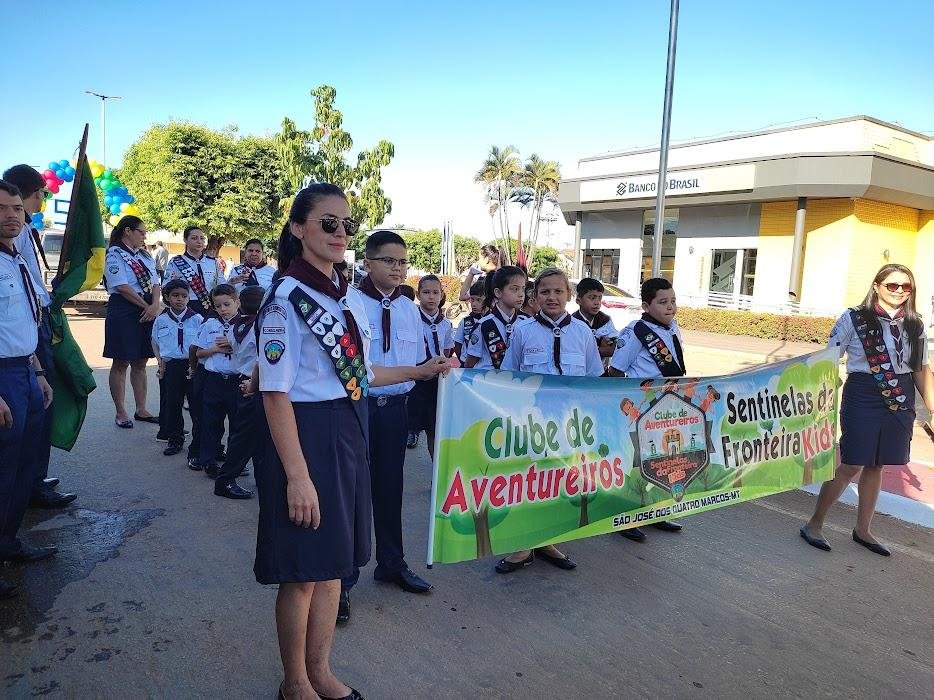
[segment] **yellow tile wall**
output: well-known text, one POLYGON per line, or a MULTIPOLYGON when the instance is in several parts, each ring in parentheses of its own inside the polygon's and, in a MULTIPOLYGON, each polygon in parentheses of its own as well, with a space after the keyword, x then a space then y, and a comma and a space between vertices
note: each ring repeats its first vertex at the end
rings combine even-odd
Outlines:
POLYGON ((918 288, 916 295, 916 306, 929 326, 932 322, 932 295, 934 295, 934 211, 920 211, 918 218, 918 233, 916 239, 916 249, 912 268, 918 288))

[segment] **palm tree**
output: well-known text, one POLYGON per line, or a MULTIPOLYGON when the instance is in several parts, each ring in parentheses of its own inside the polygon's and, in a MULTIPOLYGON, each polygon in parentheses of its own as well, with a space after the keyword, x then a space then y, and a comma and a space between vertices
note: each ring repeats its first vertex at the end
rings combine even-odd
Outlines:
POLYGON ((475 182, 482 184, 487 187, 487 199, 497 201, 497 212, 499 216, 501 236, 504 240, 507 259, 506 264, 510 263, 509 257, 510 241, 508 214, 506 207, 513 188, 518 184, 518 180, 521 173, 521 163, 516 150, 513 146, 500 147, 493 145, 482 166, 475 176, 475 182))
POLYGON ((527 260, 530 270, 533 264, 535 249, 539 232, 542 210, 545 203, 557 203, 557 193, 560 176, 559 164, 554 161, 544 161, 536 154, 532 154, 527 160, 519 181, 523 188, 531 192, 532 200, 532 225, 528 243, 527 260))

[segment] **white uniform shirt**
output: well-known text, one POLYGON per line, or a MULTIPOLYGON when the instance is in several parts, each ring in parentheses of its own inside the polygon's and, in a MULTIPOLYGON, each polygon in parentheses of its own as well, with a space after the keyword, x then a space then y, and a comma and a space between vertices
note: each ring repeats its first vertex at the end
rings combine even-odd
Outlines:
POLYGON ((188 310, 183 311, 178 319, 170 309, 166 309, 154 319, 151 337, 159 351, 159 355, 163 360, 180 359, 188 359, 190 346, 197 341, 203 320, 202 315, 195 313, 183 321, 178 320, 184 317, 188 310), (180 347, 178 340, 179 324, 182 328, 182 343, 180 347))
MULTIPOLYGON (((262 288, 266 290, 272 285, 273 277, 276 271, 274 267, 268 264, 262 266, 257 268, 252 268, 257 281, 262 288)), ((247 264, 231 266, 228 270, 227 281, 241 274, 248 273, 251 269, 247 264)), ((246 286, 245 282, 240 282, 234 285, 238 293, 246 286)))
MULTIPOLYGON (((191 257, 186 252, 181 256, 173 256, 169 261, 166 269, 164 282, 174 279, 180 279, 184 281, 188 281, 182 273, 179 263, 180 258, 187 262, 192 274, 196 276, 200 274, 208 292, 212 291, 215 287, 226 279, 215 258, 205 255, 198 259, 191 257)), ((189 289, 189 301, 196 301, 198 298, 194 290, 189 289)))
POLYGON ((128 285, 135 291, 142 296, 144 292, 135 273, 124 257, 124 254, 136 260, 148 270, 150 275, 150 284, 154 286, 160 284, 153 259, 141 248, 131 253, 114 245, 108 249, 105 260, 105 279, 107 291, 111 294, 117 293, 117 286, 128 285))
MULTIPOLYGON (((421 328, 422 324, 418 307, 409 299, 401 295, 391 302, 390 308, 392 336, 388 353, 383 352, 382 310, 381 302, 361 293, 370 334, 371 350, 368 358, 373 365, 390 367, 405 366, 415 366, 423 359, 424 347, 421 328)), ((385 395, 389 396, 404 394, 410 391, 415 385, 414 380, 397 384, 372 388, 369 393, 374 396, 385 395)))
POLYGON ((213 317, 206 320, 201 326, 196 344, 199 348, 206 349, 214 346, 217 339, 223 335, 229 340, 232 348, 230 354, 218 352, 204 358, 204 366, 207 371, 228 375, 237 373, 237 364, 234 358, 238 349, 238 344, 233 333, 233 327, 236 317, 229 322, 223 322, 219 318, 213 317))
POLYGON ((344 307, 351 312, 360 331, 368 380, 373 378, 370 349, 376 345, 371 343, 370 331, 362 295, 353 287, 348 288, 343 305, 288 276, 276 287, 275 298, 262 308, 257 322, 261 327, 258 347, 259 387, 260 391, 285 392, 292 402, 317 402, 348 397, 344 384, 339 378, 331 358, 288 298, 294 288, 299 287, 340 323, 344 324, 344 307))
POLYGON ((461 350, 459 358, 462 363, 466 361, 470 341, 473 335, 478 332, 480 319, 477 319, 472 328, 470 334, 466 334, 466 327, 465 322, 468 317, 464 317, 455 330, 453 340, 461 344, 461 350))
POLYGON ((38 344, 38 326, 35 314, 38 310, 39 304, 37 289, 30 290, 23 278, 24 271, 32 282, 26 260, 19 254, 12 256, 3 247, 0 251, 0 358, 26 357, 34 353, 38 344))
POLYGON ((437 354, 443 354, 454 347, 454 331, 452 323, 448 319, 444 318, 436 325, 436 329, 440 353, 436 352, 434 341, 434 334, 431 330, 431 325, 420 312, 420 316, 424 341, 422 349, 423 359, 429 359, 437 354))
MULTIPOLYGON (((474 369, 491 369, 493 365, 487 345, 487 339, 483 337, 481 327, 488 319, 492 319, 499 330, 500 336, 508 347, 511 341, 511 334, 507 332, 506 325, 495 315, 489 313, 481 318, 468 343, 467 355, 478 358, 478 362, 474 365, 474 369)), ((512 325, 513 334, 519 322, 529 319, 518 315, 512 325)))
POLYGON ((31 226, 27 223, 12 243, 23 258, 31 275, 41 305, 46 308, 50 303, 50 296, 45 285, 34 241, 32 237, 31 226))
POLYGON ((258 359, 257 352, 255 326, 251 324, 242 341, 237 343, 237 351, 234 358, 237 371, 243 376, 250 377, 258 359))
POLYGON ((678 359, 672 337, 677 336, 683 352, 683 342, 676 320, 671 321, 670 330, 650 321, 633 321, 624 329, 617 340, 617 346, 611 359, 609 366, 619 371, 625 372, 628 377, 649 378, 661 377, 662 373, 652 355, 645 347, 637 336, 634 330, 635 325, 640 322, 646 323, 655 334, 664 342, 667 348, 671 351, 676 362, 684 362, 683 358, 678 359))
MULTIPOLYGON (((849 311, 845 311, 837 320, 831 332, 828 347, 840 346, 846 357, 846 368, 848 373, 859 372, 870 373, 870 365, 865 351, 852 323, 849 311)), ((904 374, 913 372, 909 364, 911 353, 911 340, 905 337, 902 318, 896 320, 903 342, 903 347, 900 360, 896 348, 889 321, 879 318, 883 340, 896 374, 904 374)), ((922 325, 921 333, 916 340, 921 344, 921 365, 928 365, 928 347, 926 331, 922 325)))
MULTIPOLYGON (((526 318, 514 328, 512 339, 500 369, 540 374, 555 375, 560 374, 554 362, 554 346, 555 334, 554 329, 543 325, 534 318, 526 318)), ((603 374, 604 368, 590 328, 582 321, 572 318, 570 324, 561 328, 560 359, 562 373, 566 376, 586 376, 597 377, 603 374)))

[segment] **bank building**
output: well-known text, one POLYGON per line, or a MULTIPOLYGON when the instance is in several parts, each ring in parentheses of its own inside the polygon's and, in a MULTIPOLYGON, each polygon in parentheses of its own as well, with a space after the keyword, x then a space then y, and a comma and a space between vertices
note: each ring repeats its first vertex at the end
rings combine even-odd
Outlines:
MULTIPOLYGON (((917 307, 931 324, 934 289, 934 137, 865 116, 680 143, 669 148, 661 272, 673 282, 680 304, 833 315, 862 300, 878 267, 890 261, 905 264, 914 271, 918 286, 917 307)), ((558 200, 565 222, 574 226, 580 276, 593 276, 634 293, 651 272, 659 150, 650 148, 581 158, 576 176, 560 181, 558 200)))

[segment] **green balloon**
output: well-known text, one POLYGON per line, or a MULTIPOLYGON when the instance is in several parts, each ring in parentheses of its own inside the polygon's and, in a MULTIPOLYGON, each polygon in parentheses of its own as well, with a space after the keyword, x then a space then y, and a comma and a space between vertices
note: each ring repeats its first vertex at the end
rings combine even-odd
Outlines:
POLYGON ((110 179, 113 175, 113 174, 112 170, 108 169, 107 169, 103 172, 102 176, 106 179, 110 179))

